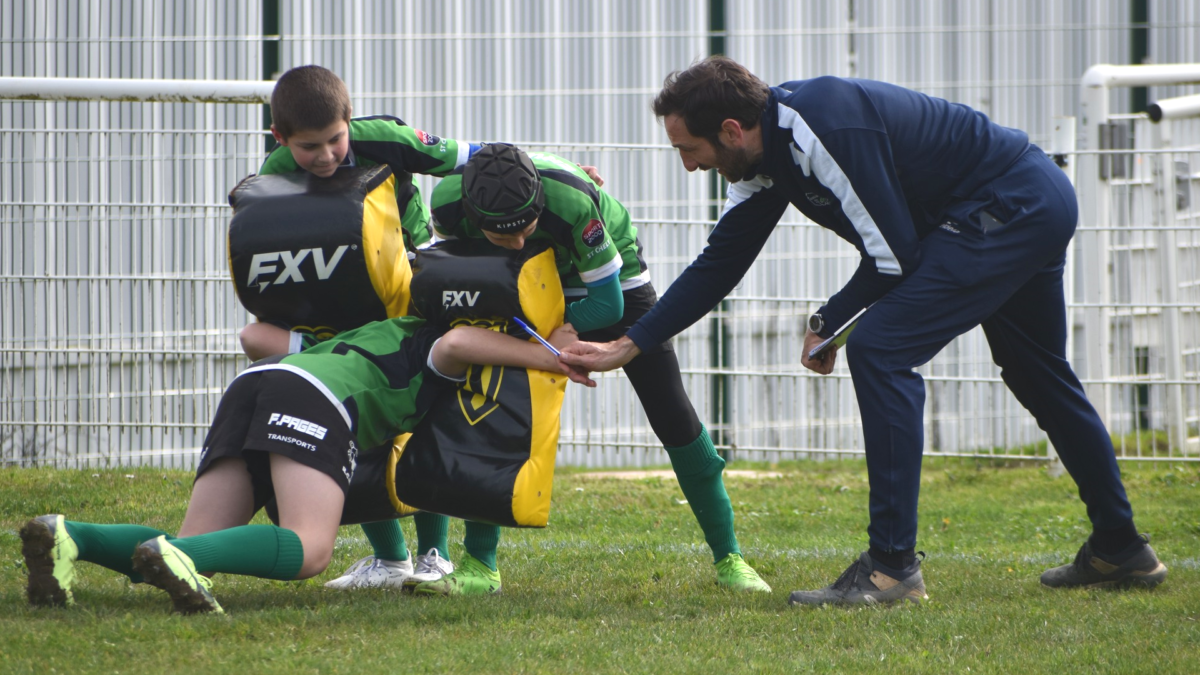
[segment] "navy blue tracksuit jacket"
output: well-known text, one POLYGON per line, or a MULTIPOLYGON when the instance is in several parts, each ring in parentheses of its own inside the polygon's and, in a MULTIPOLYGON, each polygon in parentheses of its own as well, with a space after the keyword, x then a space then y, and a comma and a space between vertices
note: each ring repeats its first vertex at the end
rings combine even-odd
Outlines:
POLYGON ((1078 485, 1096 529, 1125 527, 1132 519, 1109 436, 1066 360, 1066 318, 1062 284, 1065 251, 1078 219, 1074 191, 1063 173, 1021 131, 1000 126, 971 108, 882 82, 825 77, 773 86, 761 119, 764 156, 743 180, 731 185, 723 214, 700 255, 661 299, 627 334, 643 351, 663 342, 701 318, 735 287, 762 249, 789 202, 813 221, 853 244, 861 254, 860 265, 846 285, 821 308, 827 335, 871 303, 845 348, 862 416, 871 486, 870 543, 887 552, 915 546, 923 427, 924 381, 913 369, 927 362, 952 339, 981 323, 1006 383, 1043 428, 1078 485))

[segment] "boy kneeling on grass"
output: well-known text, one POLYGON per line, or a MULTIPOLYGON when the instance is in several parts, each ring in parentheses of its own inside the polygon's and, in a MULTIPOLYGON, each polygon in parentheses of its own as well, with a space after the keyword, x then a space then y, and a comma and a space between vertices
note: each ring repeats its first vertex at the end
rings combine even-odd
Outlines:
MULTIPOLYGON (((443 394, 451 393, 473 363, 565 372, 553 354, 543 346, 482 328, 464 326, 445 331, 418 318, 406 317, 377 322, 343 333, 298 354, 262 360, 238 375, 224 394, 204 444, 188 510, 177 537, 147 526, 90 524, 68 521, 61 515, 43 515, 28 522, 20 531, 28 574, 27 594, 31 605, 71 605, 75 561, 89 561, 165 590, 180 613, 224 612, 212 593, 210 574, 219 572, 282 580, 303 579, 322 573, 330 561, 346 494, 360 448, 374 448, 400 433, 411 432, 443 394), (250 518, 274 496, 277 500, 279 525, 248 525, 250 518)), ((551 333, 550 342, 561 349, 577 339, 573 329, 565 325, 551 333)))

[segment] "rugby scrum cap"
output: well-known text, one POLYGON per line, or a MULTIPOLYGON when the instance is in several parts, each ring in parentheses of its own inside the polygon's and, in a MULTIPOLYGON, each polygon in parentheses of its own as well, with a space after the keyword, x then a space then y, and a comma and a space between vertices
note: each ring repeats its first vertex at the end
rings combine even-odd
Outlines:
POLYGON ((522 231, 539 216, 544 206, 544 194, 541 180, 532 160, 525 152, 510 144, 492 143, 485 146, 473 155, 464 167, 462 183, 464 211, 469 221, 478 228, 498 234, 508 234, 522 231))

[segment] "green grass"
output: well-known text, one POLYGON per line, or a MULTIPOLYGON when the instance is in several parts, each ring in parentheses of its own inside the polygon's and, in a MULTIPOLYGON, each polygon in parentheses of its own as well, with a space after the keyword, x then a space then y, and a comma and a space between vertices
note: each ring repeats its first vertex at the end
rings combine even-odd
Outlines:
MULTIPOLYGON (((967 461, 929 460, 924 471, 920 548, 929 554, 923 568, 931 599, 920 607, 799 609, 786 606, 787 591, 828 585, 865 545, 867 481, 860 461, 781 464, 784 478, 727 480, 743 551, 776 591, 768 596, 736 595, 716 589, 710 555, 674 480, 591 480, 563 470, 558 475, 551 528, 505 532, 499 555, 505 595, 481 599, 417 598, 389 592, 338 593, 320 585, 369 550, 359 528, 343 528, 332 568, 317 580, 287 583, 221 576, 214 587, 228 617, 171 616, 164 593, 132 584, 96 566, 81 564, 74 609, 29 609, 24 598, 24 573, 17 530, 28 517, 55 511, 77 520, 144 523, 172 531, 181 521, 190 488, 190 474, 157 470, 0 470, 0 673, 130 672, 365 673, 620 672, 686 673, 779 672, 1113 672, 1196 673, 1200 666, 1200 466, 1123 466, 1138 521, 1171 571, 1167 583, 1152 591, 1049 591, 1036 581, 1043 568, 1069 561, 1090 530, 1070 478, 1051 479, 1037 467, 998 468, 967 461)), ((461 539, 461 524, 451 523, 451 541, 461 539)))

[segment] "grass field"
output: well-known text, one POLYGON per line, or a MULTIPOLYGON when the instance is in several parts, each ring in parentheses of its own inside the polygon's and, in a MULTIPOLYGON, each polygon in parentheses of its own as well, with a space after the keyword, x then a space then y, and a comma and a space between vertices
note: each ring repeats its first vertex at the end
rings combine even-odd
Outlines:
MULTIPOLYGON (((75 609, 34 609, 26 606, 18 527, 31 516, 58 511, 75 520, 144 523, 172 531, 181 521, 190 488, 190 474, 147 470, 0 470, 0 673, 477 673, 988 672, 1200 673, 1200 466, 1123 466, 1140 529, 1149 533, 1171 576, 1155 591, 1049 591, 1036 581, 1043 568, 1069 561, 1090 530, 1070 478, 1051 479, 1040 467, 1002 468, 961 460, 928 460, 924 471, 920 548, 929 554, 923 568, 931 600, 919 607, 796 609, 785 605, 788 591, 828 585, 865 545, 866 473, 860 461, 777 465, 781 478, 727 480, 743 551, 776 591, 769 595, 737 595, 715 588, 711 557, 674 480, 591 479, 560 470, 549 529, 506 532, 499 551, 505 594, 483 599, 420 598, 379 591, 344 594, 320 586, 370 549, 358 528, 343 528, 333 566, 318 580, 288 583, 224 576, 214 586, 228 616, 172 616, 164 593, 81 563, 75 609)), ((461 523, 451 524, 452 555, 460 553, 461 523)))

